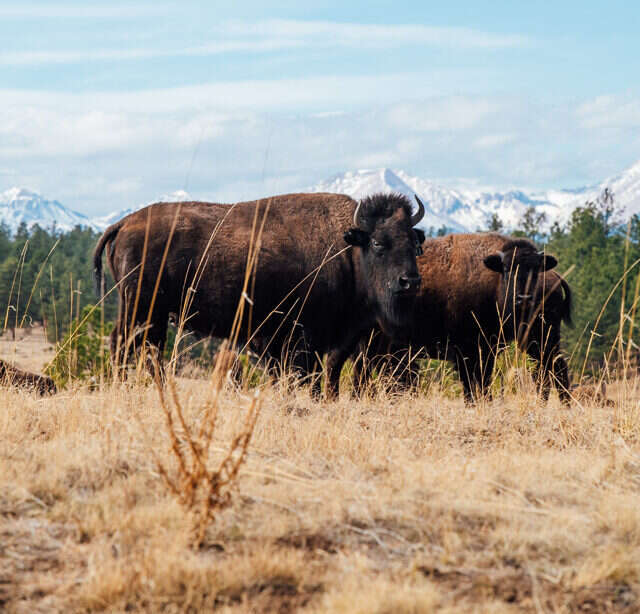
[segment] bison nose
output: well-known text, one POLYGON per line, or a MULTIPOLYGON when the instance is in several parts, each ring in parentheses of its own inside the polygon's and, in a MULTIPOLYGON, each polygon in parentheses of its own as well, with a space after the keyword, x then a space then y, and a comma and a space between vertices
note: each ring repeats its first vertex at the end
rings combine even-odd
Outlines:
POLYGON ((402 290, 407 291, 412 290, 416 290, 419 288, 421 280, 420 276, 401 276, 399 279, 399 286, 402 290))

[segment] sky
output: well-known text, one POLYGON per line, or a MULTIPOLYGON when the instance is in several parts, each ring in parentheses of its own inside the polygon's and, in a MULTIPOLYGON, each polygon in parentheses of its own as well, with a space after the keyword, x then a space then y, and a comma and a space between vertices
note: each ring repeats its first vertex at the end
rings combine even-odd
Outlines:
POLYGON ((349 169, 390 167, 452 187, 574 188, 595 184, 630 167, 640 155, 640 3, 625 1, 486 2, 274 1, 90 2, 0 1, 0 189, 27 187, 85 214, 96 215, 152 201, 179 189, 198 199, 231 202, 302 189, 349 169))

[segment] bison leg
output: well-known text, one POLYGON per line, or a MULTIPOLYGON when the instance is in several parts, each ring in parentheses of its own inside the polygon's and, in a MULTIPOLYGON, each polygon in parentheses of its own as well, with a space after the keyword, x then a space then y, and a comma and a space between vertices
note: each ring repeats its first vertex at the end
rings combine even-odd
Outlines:
MULTIPOLYGON (((147 369, 153 377, 159 376, 160 381, 164 381, 165 374, 164 367, 164 348, 166 340, 168 325, 168 314, 160 313, 154 314, 153 318, 149 325, 146 342, 146 346, 144 349, 147 369)), ((140 333, 141 340, 144 339, 144 334, 140 333)))
POLYGON ((281 374, 292 373, 297 384, 311 384, 311 396, 316 399, 321 396, 321 381, 322 368, 321 359, 318 352, 308 338, 301 326, 299 329, 294 331, 295 335, 288 333, 285 338, 273 337, 269 342, 271 352, 279 348, 275 355, 280 357, 276 361, 278 369, 281 374))
POLYGON ((569 389, 570 385, 568 368, 567 364, 560 351, 559 325, 550 325, 544 329, 537 326, 531 341, 526 348, 526 352, 538 363, 534 376, 539 387, 540 393, 544 401, 548 400, 553 377, 561 401, 566 405, 570 404, 570 398, 569 389))
POLYGON ((490 387, 495 361, 495 351, 486 344, 482 343, 473 349, 462 349, 457 351, 456 356, 456 366, 463 386, 465 403, 469 404, 473 404, 481 399, 491 400, 490 387))
POLYGON ((563 356, 558 352, 552 362, 553 371, 556 381, 556 385, 561 402, 566 405, 570 405, 571 400, 570 389, 570 382, 568 366, 563 356))
POLYGON ((353 338, 348 340, 344 345, 329 352, 327 357, 325 389, 325 395, 328 400, 333 400, 338 398, 339 394, 339 383, 341 371, 346 361, 354 352, 358 342, 358 335, 353 338))
POLYGON ((421 355, 412 348, 409 348, 398 351, 392 356, 393 374, 402 390, 413 390, 417 388, 419 383, 419 370, 418 357, 421 355))
POLYGON ((313 399, 318 400, 322 397, 322 362, 316 353, 315 357, 313 369, 310 374, 311 380, 311 395, 313 399))
POLYGON ((311 397, 318 400, 321 396, 321 382, 322 366, 320 358, 317 352, 313 350, 306 346, 296 352, 293 359, 293 368, 296 375, 301 383, 311 383, 311 397))
POLYGON ((358 346, 359 352, 353 362, 352 383, 354 396, 362 396, 365 392, 375 370, 381 375, 394 381, 393 388, 399 390, 409 390, 417 386, 419 371, 416 356, 411 349, 393 344, 388 338, 378 331, 375 335, 371 335, 361 340, 358 346))
POLYGON ((357 355, 353 358, 352 367, 352 395, 357 398, 361 397, 366 393, 368 385, 371 380, 373 374, 374 362, 377 350, 377 339, 369 337, 359 341, 357 355))
POLYGON ((158 365, 160 377, 164 378, 163 353, 168 325, 168 315, 162 307, 156 307, 152 315, 151 321, 147 323, 148 306, 141 301, 134 319, 131 317, 133 313, 133 301, 125 290, 124 295, 120 297, 118 319, 110 338, 110 349, 113 366, 117 377, 126 378, 126 368, 132 357, 141 354, 143 341, 146 345, 146 365, 150 372, 155 376, 156 365, 158 365))
POLYGON ((466 404, 473 404, 474 401, 472 389, 472 380, 471 373, 475 368, 471 357, 466 355, 465 352, 458 350, 456 353, 455 365, 463 387, 464 400, 466 404))
POLYGON ((483 352, 481 356, 481 372, 480 376, 481 388, 481 392, 484 398, 489 401, 492 399, 491 391, 491 387, 497 351, 497 347, 492 347, 487 344, 483 344, 483 352))

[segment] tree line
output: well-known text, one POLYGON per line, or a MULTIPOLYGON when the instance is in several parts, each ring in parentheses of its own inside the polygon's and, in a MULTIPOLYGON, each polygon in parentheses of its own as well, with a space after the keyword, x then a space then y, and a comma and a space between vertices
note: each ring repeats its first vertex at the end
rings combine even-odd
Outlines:
MULTIPOLYGON (((573 328, 563 328, 564 351, 571 356, 571 368, 579 373, 585 365, 588 371, 624 359, 635 363, 640 349, 640 336, 636 322, 640 297, 640 217, 634 215, 625 220, 610 191, 606 190, 598 198, 575 209, 566 223, 548 225, 544 214, 532 207, 527 210, 515 229, 506 229, 497 215, 491 216, 483 230, 499 231, 532 239, 541 248, 554 255, 559 261, 558 272, 565 274, 573 291, 573 328)), ((62 339, 85 307, 96 303, 93 285, 91 259, 99 234, 90 229, 78 227, 67 233, 35 226, 29 229, 23 223, 13 236, 7 226, 0 226, 0 304, 3 331, 9 335, 14 327, 25 327, 37 322, 45 325, 50 342, 62 339)), ((114 321, 116 314, 116 298, 114 292, 104 302, 105 322, 114 321)), ((441 236, 447 229, 430 229, 430 236, 441 236)))
MULTIPOLYGON (((61 339, 85 307, 96 303, 92 275, 91 259, 93 250, 100 235, 91 229, 78 227, 69 232, 63 233, 54 228, 44 229, 36 225, 29 229, 25 224, 21 224, 13 236, 7 225, 0 225, 0 321, 4 334, 12 334, 15 328, 25 328, 39 322, 44 325, 49 341, 54 342, 61 339)), ((115 319, 117 302, 112 294, 104 302, 105 320, 115 319)))

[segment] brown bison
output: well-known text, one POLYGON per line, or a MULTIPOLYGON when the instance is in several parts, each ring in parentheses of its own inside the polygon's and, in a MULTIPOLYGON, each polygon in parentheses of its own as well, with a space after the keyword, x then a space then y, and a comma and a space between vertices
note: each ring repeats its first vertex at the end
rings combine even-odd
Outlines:
POLYGON ((53 394, 57 392, 56 386, 53 380, 49 377, 24 371, 5 362, 6 361, 0 360, 0 382, 9 386, 28 389, 32 389, 40 395, 53 394))
POLYGON ((552 269, 558 264, 554 257, 538 251, 530 241, 491 233, 451 235, 426 241, 417 263, 423 283, 414 305, 411 330, 404 344, 392 343, 385 335, 367 336, 360 344, 361 353, 354 363, 354 387, 358 393, 379 359, 386 354, 389 360, 388 367, 398 375, 404 384, 410 384, 416 375, 415 360, 422 351, 429 356, 453 361, 460 376, 467 402, 486 393, 491 380, 496 354, 501 345, 515 340, 538 364, 537 376, 544 399, 548 398, 552 373, 563 403, 569 401, 569 378, 567 365, 560 353, 560 327, 562 320, 570 324, 571 292, 566 281, 552 269))
POLYGON ((238 339, 242 341, 252 340, 277 358, 288 353, 296 370, 307 375, 318 369, 320 357, 326 352, 332 352, 327 374, 327 396, 337 395, 340 370, 365 330, 376 323, 392 337, 405 325, 420 283, 416 262, 421 235, 412 229, 425 213, 423 205, 412 215, 411 204, 405 196, 377 194, 357 202, 345 195, 318 193, 285 195, 232 205, 192 202, 153 204, 128 216, 107 229, 96 246, 93 262, 97 282, 102 281, 102 253, 106 246, 108 264, 119 289, 119 317, 111 338, 112 357, 121 365, 125 360, 123 339, 133 336, 138 347, 143 338, 162 355, 170 314, 180 314, 188 296, 187 328, 197 333, 225 338, 231 334, 238 305, 245 294, 246 305, 238 339), (247 284, 245 280, 250 246, 257 241, 252 229, 262 226, 258 258, 247 284))

